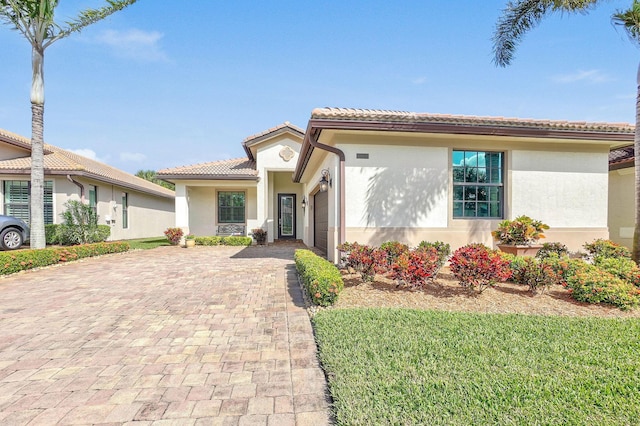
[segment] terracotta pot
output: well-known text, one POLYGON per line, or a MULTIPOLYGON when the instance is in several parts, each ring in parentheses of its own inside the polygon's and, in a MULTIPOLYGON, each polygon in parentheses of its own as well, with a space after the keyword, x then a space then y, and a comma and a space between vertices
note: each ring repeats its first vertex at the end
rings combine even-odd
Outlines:
POLYGON ((498 244, 499 249, 504 252, 510 254, 521 256, 530 256, 534 257, 542 247, 542 245, 516 245, 498 244))
POLYGON ((195 247, 195 240, 191 239, 187 240, 185 240, 185 248, 188 248, 195 247))

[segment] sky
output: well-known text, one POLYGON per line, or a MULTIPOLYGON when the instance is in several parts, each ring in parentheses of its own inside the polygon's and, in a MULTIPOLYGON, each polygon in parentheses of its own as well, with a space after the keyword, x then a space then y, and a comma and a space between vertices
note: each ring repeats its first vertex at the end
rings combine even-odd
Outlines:
MULTIPOLYGON (((288 121, 304 129, 314 107, 343 107, 433 113, 582 121, 635 122, 636 77, 640 50, 610 20, 612 12, 629 7, 631 0, 610 0, 585 15, 552 15, 526 35, 511 66, 501 69, 492 62, 492 35, 507 0, 367 0, 303 1, 139 0, 135 4, 47 48, 45 55, 45 141, 132 173, 142 169, 155 170, 245 156, 241 143, 245 138, 288 121)), ((17 32, 0 25, 0 128, 25 136, 31 136, 30 86, 31 82, 30 44, 17 32)), ((63 0, 57 10, 56 19, 63 23, 87 7, 101 7, 105 0, 63 0)))

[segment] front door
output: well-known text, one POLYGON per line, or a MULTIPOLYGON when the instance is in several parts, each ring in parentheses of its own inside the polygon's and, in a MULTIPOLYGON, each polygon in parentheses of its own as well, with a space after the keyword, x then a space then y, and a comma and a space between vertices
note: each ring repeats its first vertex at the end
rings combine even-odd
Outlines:
POLYGON ((295 210, 296 194, 278 194, 278 239, 296 239, 295 222, 295 210))

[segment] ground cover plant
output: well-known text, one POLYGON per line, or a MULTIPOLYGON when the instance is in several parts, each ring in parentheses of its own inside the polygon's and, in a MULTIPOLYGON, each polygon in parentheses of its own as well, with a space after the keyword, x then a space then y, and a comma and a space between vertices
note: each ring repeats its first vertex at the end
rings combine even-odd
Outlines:
POLYGON ((328 377, 337 425, 401 424, 458 425, 481 424, 503 425, 524 424, 593 424, 622 425, 635 424, 640 416, 640 364, 636 361, 640 347, 640 320, 456 313, 399 309, 332 309, 318 312, 313 319, 321 360, 328 377))

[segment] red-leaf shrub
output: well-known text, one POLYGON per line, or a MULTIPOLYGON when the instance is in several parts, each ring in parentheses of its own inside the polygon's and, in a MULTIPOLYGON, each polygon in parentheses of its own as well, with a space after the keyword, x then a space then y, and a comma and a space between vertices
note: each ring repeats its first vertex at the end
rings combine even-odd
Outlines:
POLYGON ((462 286, 472 289, 476 289, 480 292, 499 281, 506 281, 510 276, 511 272, 509 266, 509 262, 502 257, 497 251, 490 249, 484 245, 475 243, 467 245, 456 250, 450 260, 450 268, 455 278, 459 281, 462 286))
POLYGON ((164 231, 164 233, 169 242, 173 245, 178 245, 184 233, 182 229, 180 228, 168 228, 168 229, 164 231))
POLYGON ((403 284, 412 287, 419 287, 424 286, 427 280, 435 278, 437 272, 440 268, 440 262, 438 253, 435 248, 424 248, 405 252, 399 255, 395 262, 391 266, 391 272, 390 277, 398 282, 398 285, 403 284))
POLYGON ((383 273, 387 272, 387 253, 386 251, 365 245, 361 245, 356 242, 352 243, 345 243, 339 246, 337 249, 347 254, 341 258, 347 268, 352 268, 359 273, 364 281, 372 281, 376 273, 383 273))
POLYGON ((378 273, 384 273, 384 270, 390 271, 392 266, 397 260, 399 256, 409 251, 409 247, 405 244, 401 243, 397 241, 390 241, 382 244, 379 249, 386 251, 386 265, 380 265, 378 273))
POLYGON ((546 288, 554 284, 560 284, 561 278, 550 264, 544 261, 539 260, 533 257, 524 257, 523 260, 524 264, 519 270, 518 278, 519 278, 517 282, 528 286, 530 291, 535 294, 541 288, 543 293, 546 288))

